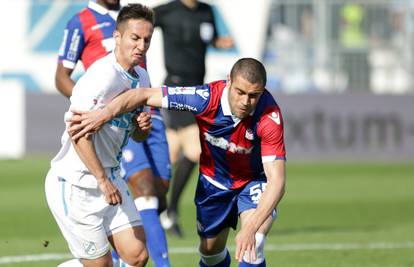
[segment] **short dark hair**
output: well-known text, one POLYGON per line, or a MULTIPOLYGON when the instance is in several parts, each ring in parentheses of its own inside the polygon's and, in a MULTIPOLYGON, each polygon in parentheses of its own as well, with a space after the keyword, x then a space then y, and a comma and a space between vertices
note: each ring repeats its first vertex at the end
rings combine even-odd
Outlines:
POLYGON ((117 18, 116 25, 116 30, 120 31, 120 28, 123 24, 129 20, 134 19, 142 19, 149 22, 154 25, 154 13, 152 9, 146 6, 139 4, 128 4, 121 9, 117 18))
POLYGON ((266 85, 267 77, 265 68, 261 62, 253 58, 241 58, 234 64, 231 70, 230 75, 231 80, 233 80, 239 75, 245 79, 249 82, 253 84, 260 84, 264 86, 266 85))

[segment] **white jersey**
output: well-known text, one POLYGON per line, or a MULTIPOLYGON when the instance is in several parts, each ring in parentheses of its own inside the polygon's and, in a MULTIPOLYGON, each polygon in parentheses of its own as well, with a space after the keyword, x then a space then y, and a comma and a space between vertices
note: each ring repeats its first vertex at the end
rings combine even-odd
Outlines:
MULTIPOLYGON (((126 90, 141 87, 150 87, 149 76, 145 69, 135 66, 136 78, 124 70, 116 60, 114 52, 96 61, 79 80, 76 84, 73 90, 69 111, 65 113, 65 118, 72 116, 71 109, 82 111, 91 110, 101 108, 110 103, 112 99, 126 90)), ((120 115, 108 122, 96 133, 92 137, 93 144, 98 158, 104 167, 109 178, 114 175, 114 171, 119 169, 119 162, 121 157, 122 149, 126 144, 131 132, 135 129, 135 125, 132 121, 132 117, 139 112, 138 110, 133 112, 120 115)), ((62 146, 59 152, 51 162, 53 173, 71 183, 82 187, 93 188, 97 188, 97 183, 95 178, 90 172, 79 157, 72 144, 69 136, 65 129, 61 140, 62 146)))

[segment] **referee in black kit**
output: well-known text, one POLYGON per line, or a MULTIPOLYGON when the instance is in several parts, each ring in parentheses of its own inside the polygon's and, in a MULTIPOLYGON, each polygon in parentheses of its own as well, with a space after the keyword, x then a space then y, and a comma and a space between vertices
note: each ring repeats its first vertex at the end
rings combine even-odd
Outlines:
MULTIPOLYGON (((171 86, 200 85, 204 83, 205 69, 205 58, 208 45, 212 45, 217 48, 228 49, 234 45, 231 37, 218 37, 212 9, 208 4, 192 0, 176 0, 154 8, 155 16, 155 26, 162 28, 164 47, 164 58, 167 74, 165 84, 171 86)), ((177 166, 172 181, 172 190, 167 210, 161 214, 160 218, 164 228, 181 238, 182 233, 178 223, 178 203, 182 192, 199 158, 200 152, 200 145, 198 137, 198 129, 192 113, 163 110, 167 128, 166 132, 169 145, 171 162, 177 166)))

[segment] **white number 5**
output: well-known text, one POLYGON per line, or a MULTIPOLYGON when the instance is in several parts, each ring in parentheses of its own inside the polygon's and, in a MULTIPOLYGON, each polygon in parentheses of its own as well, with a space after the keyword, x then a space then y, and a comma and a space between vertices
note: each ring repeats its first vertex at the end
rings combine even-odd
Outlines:
POLYGON ((264 191, 266 187, 267 183, 260 183, 255 185, 250 188, 250 193, 251 199, 254 204, 258 204, 259 200, 260 200, 261 196, 264 191))

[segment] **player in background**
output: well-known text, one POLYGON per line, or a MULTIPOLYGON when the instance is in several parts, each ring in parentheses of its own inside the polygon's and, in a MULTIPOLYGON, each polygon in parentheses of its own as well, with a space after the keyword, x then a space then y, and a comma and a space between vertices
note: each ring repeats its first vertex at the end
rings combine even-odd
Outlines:
MULTIPOLYGON (((138 143, 131 138, 124 149, 121 164, 124 178, 129 184, 135 198, 135 203, 141 215, 147 237, 147 245, 151 258, 157 267, 169 266, 167 242, 166 237, 159 220, 158 211, 166 209, 166 196, 171 175, 168 145, 165 134, 165 127, 159 109, 150 108, 145 110, 151 113, 152 121, 152 130, 147 140, 138 143)), ((120 0, 98 0, 89 2, 87 7, 77 14, 69 21, 65 30, 62 44, 59 53, 59 59, 55 77, 57 89, 66 97, 70 97, 75 83, 70 77, 76 65, 80 60, 86 70, 97 60, 103 57, 113 50, 115 44, 113 37, 117 17, 120 7, 120 0)), ((139 61, 140 66, 145 68, 145 56, 139 61)), ((114 253, 115 261, 118 256, 114 253)))
MULTIPOLYGON (((175 0, 153 8, 156 16, 155 25, 162 30, 163 36, 165 65, 167 72, 164 84, 171 86, 181 86, 198 85, 204 83, 206 51, 209 45, 222 49, 230 49, 233 45, 233 39, 228 36, 218 36, 212 7, 205 3, 194 0, 175 0)), ((192 114, 187 112, 178 114, 172 110, 164 111, 164 116, 167 127, 167 136, 170 152, 171 163, 176 165, 172 181, 172 186, 167 210, 161 214, 160 218, 164 228, 170 230, 170 232, 180 237, 183 235, 179 225, 179 202, 183 191, 199 158, 200 152, 200 146, 198 138, 199 131, 192 114)))
POLYGON ((129 91, 118 97, 102 110, 90 112, 75 112, 76 116, 72 117, 72 125, 69 130, 73 135, 74 140, 89 132, 94 132, 106 121, 117 115, 132 109, 138 105, 143 104, 171 109, 191 111, 194 115, 200 130, 200 139, 202 151, 200 159, 200 173, 194 201, 197 208, 197 228, 200 239, 200 266, 209 266, 226 267, 230 266, 230 258, 226 245, 230 227, 235 229, 239 217, 241 222, 241 227, 235 238, 236 246, 235 257, 239 262, 239 266, 266 266, 264 251, 265 238, 276 216, 276 208, 284 195, 285 181, 285 151, 282 114, 278 105, 270 93, 265 89, 266 79, 266 70, 260 62, 251 58, 244 58, 237 61, 233 66, 227 81, 219 81, 195 87, 166 87, 143 90, 139 92, 129 91))
MULTIPOLYGON (((128 188, 120 173, 120 161, 123 146, 125 146, 129 136, 139 141, 147 137, 151 129, 149 121, 143 128, 139 120, 141 107, 138 107, 130 112, 116 117, 109 122, 96 134, 73 141, 65 131, 62 137, 62 147, 52 161, 45 183, 46 198, 50 209, 74 257, 80 260, 83 266, 92 267, 102 267, 113 266, 110 250, 110 245, 115 248, 124 262, 122 266, 146 266, 148 255, 145 245, 145 234, 139 214, 129 193, 128 188)), ((129 89, 138 90, 140 86, 150 86, 149 77, 145 69, 138 66, 148 49, 153 32, 153 10, 138 4, 123 7, 118 17, 114 34, 116 45, 113 52, 95 62, 78 81, 72 90, 71 103, 69 110, 73 108, 84 110, 101 109, 116 96, 129 89)), ((70 110, 64 116, 71 116, 70 110)))

